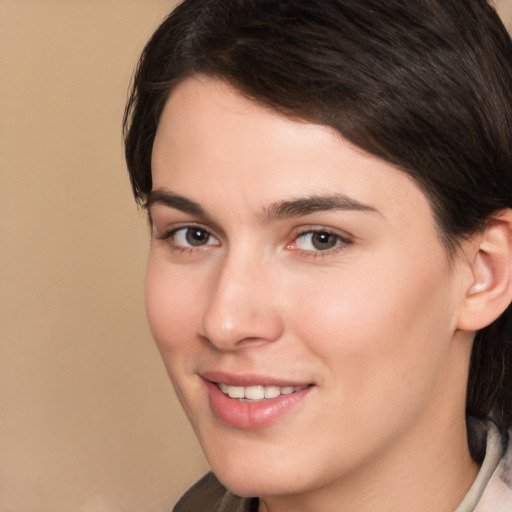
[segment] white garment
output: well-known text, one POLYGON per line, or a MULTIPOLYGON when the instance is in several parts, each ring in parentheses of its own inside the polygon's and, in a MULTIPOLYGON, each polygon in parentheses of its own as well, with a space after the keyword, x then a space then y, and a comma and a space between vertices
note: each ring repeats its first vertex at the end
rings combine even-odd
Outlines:
POLYGON ((487 432, 485 456, 479 472, 473 484, 463 500, 454 512, 512 512, 512 430, 507 434, 501 434, 495 424, 490 421, 482 424, 487 432))

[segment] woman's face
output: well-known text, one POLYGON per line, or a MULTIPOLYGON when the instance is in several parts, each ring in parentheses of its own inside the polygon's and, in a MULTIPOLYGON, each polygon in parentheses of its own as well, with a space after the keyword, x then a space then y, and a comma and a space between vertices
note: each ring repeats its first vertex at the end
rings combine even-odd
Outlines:
POLYGON ((464 410, 464 390, 469 350, 458 338, 457 321, 467 271, 457 260, 450 262, 438 237, 428 201, 416 183, 394 167, 355 148, 327 127, 291 120, 251 102, 220 81, 205 78, 186 80, 173 91, 163 113, 153 148, 153 191, 150 200, 153 234, 147 274, 147 307, 151 328, 178 395, 217 476, 234 492, 246 495, 295 494, 350 480, 376 467, 427 449, 443 425, 451 425, 464 410))

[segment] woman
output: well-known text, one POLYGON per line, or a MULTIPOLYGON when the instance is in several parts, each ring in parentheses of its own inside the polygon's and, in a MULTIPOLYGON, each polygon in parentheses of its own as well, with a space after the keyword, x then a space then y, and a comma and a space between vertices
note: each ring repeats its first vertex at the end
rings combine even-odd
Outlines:
POLYGON ((501 512, 512 510, 512 455, 507 430, 512 424, 512 335, 511 331, 512 265, 512 43, 492 7, 483 0, 365 0, 184 0, 162 24, 143 51, 125 116, 127 162, 136 199, 147 208, 153 232, 147 275, 147 308, 151 328, 177 393, 214 471, 193 487, 177 505, 175 511, 328 511, 501 512))

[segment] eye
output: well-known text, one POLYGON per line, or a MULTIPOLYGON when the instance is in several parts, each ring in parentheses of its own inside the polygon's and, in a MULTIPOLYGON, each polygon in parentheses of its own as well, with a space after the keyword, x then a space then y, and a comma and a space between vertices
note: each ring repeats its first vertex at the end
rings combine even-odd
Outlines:
POLYGON ((200 227, 191 226, 193 227, 185 227, 174 230, 170 235, 170 237, 177 246, 193 248, 196 247, 200 247, 208 245, 218 245, 218 240, 211 235, 208 231, 200 227))
POLYGON ((288 249, 292 249, 307 252, 326 252, 339 247, 337 246, 348 245, 352 242, 351 241, 337 234, 324 229, 320 229, 316 230, 309 230, 298 235, 292 243, 288 245, 288 249))

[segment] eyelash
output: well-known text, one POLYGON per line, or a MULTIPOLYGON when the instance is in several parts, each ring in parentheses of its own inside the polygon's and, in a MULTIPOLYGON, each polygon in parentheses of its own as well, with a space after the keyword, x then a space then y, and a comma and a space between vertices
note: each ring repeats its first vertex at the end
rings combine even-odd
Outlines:
POLYGON ((348 236, 343 236, 331 229, 319 227, 310 227, 312 228, 307 228, 295 235, 292 242, 286 245, 287 250, 289 248, 298 252, 300 256, 311 258, 323 258, 337 253, 345 249, 354 242, 348 236), (308 235, 312 237, 316 235, 326 235, 334 237, 336 240, 334 246, 328 249, 322 250, 309 250, 294 248, 291 247, 296 244, 298 240, 308 235))
MULTIPOLYGON (((304 229, 295 235, 290 243, 286 244, 285 248, 291 250, 296 251, 300 256, 312 258, 326 257, 343 250, 353 243, 351 239, 327 228, 317 227, 312 227, 304 229), (322 250, 315 250, 301 249, 293 247, 302 238, 307 236, 324 235, 335 237, 336 241, 334 246, 328 249, 322 250)), ((159 236, 154 236, 155 240, 169 241, 172 250, 182 253, 192 253, 197 250, 202 250, 209 245, 219 245, 207 243, 203 245, 193 246, 189 246, 177 243, 175 238, 178 232, 182 231, 186 234, 191 230, 203 231, 208 237, 208 241, 211 239, 218 240, 207 228, 200 225, 192 224, 187 224, 176 227, 159 236)))
POLYGON ((209 230, 200 225, 192 224, 187 224, 176 227, 168 231, 161 235, 155 235, 153 238, 157 240, 166 241, 170 243, 172 250, 177 251, 181 253, 191 253, 197 250, 200 250, 209 245, 215 245, 208 243, 194 247, 176 243, 175 239, 177 234, 182 230, 185 234, 191 230, 195 230, 204 232, 208 237, 208 239, 216 239, 216 237, 211 234, 209 230))

